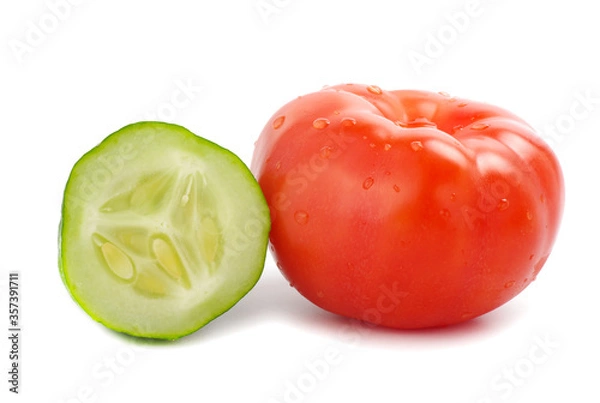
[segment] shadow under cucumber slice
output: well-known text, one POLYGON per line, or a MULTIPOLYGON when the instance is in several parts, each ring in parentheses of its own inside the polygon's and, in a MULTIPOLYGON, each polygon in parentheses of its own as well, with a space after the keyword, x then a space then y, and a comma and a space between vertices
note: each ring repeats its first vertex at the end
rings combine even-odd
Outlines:
POLYGON ((257 282, 263 270, 270 226, 269 210, 259 185, 244 163, 233 153, 177 125, 158 122, 139 122, 125 127, 107 137, 104 141, 84 155, 74 166, 66 186, 63 203, 59 247, 59 265, 62 278, 73 298, 92 318, 117 331, 140 337, 175 339, 194 332, 235 305, 257 282))

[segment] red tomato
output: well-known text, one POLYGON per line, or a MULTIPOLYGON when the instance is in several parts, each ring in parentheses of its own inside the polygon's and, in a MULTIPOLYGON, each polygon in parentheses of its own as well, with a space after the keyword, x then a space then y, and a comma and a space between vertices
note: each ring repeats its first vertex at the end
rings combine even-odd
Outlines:
POLYGON ((449 325, 467 320, 493 310, 516 296, 535 279, 552 250, 563 209, 564 189, 561 168, 553 152, 522 119, 498 107, 425 91, 382 91, 379 87, 347 84, 332 87, 298 98, 282 107, 269 121, 257 142, 252 165, 272 213, 271 249, 281 271, 293 286, 311 302, 331 312, 377 324, 399 328, 418 328, 449 325))

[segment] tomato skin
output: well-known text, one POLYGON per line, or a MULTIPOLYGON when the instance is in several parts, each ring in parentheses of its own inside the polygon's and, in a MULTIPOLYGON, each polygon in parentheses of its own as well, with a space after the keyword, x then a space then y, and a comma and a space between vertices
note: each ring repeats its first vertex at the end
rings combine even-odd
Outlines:
POLYGON ((534 280, 550 253, 558 231, 564 203, 564 187, 561 169, 555 155, 526 122, 509 112, 490 105, 423 91, 385 91, 373 86, 347 84, 327 88, 292 100, 273 115, 258 139, 251 168, 263 190, 272 214, 271 249, 282 273, 299 292, 316 305, 337 314, 395 328, 420 328, 448 325, 468 320, 490 311, 512 299, 534 280))

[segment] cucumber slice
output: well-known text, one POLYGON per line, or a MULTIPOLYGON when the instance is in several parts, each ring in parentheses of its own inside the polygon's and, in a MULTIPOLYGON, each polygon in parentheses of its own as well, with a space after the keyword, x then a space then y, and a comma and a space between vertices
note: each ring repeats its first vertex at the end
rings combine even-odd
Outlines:
POLYGON ((244 163, 233 153, 176 125, 158 122, 139 122, 125 127, 107 137, 104 141, 87 153, 75 164, 66 186, 63 203, 59 245, 59 266, 62 279, 74 299, 92 318, 117 331, 140 337, 174 339, 192 333, 232 307, 256 284, 263 270, 270 226, 269 210, 259 185, 244 163))

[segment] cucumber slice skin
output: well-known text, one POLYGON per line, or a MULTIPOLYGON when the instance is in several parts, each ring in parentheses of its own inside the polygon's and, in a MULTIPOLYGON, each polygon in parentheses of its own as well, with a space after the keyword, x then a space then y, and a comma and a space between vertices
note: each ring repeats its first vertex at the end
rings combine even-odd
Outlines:
MULTIPOLYGON (((124 127, 105 138, 102 142, 82 156, 73 167, 65 188, 59 232, 59 270, 62 280, 72 297, 88 315, 110 329, 137 337, 174 340, 194 332, 229 310, 253 288, 262 274, 266 257, 270 227, 270 212, 262 191, 249 169, 234 153, 175 124, 159 122, 139 122, 124 127), (131 252, 128 257, 98 232, 98 216, 124 213, 112 209, 124 201, 145 205, 144 197, 138 197, 134 185, 144 182, 144 166, 149 166, 147 171, 154 174, 171 169, 176 185, 168 185, 170 178, 165 179, 168 195, 177 195, 176 184, 185 194, 180 204, 197 206, 194 214, 202 213, 202 203, 188 203, 190 188, 197 189, 203 182, 208 191, 201 194, 211 199, 208 204, 218 216, 201 221, 209 233, 221 225, 217 242, 208 236, 200 253, 187 241, 190 234, 172 227, 169 236, 152 235, 154 239, 140 244, 146 255, 154 255, 154 269, 163 268, 162 278, 169 278, 171 293, 161 299, 152 293, 160 281, 141 282, 141 271, 134 286, 144 290, 142 294, 132 292, 133 266, 137 270, 136 262, 131 252), (195 267, 189 264, 197 254, 208 251, 209 262, 217 262, 212 269, 195 267), (102 292, 111 308, 107 310, 103 308, 102 292), (125 196, 114 195, 115 189, 124 189, 125 196), (161 163, 158 158, 170 153, 170 157, 161 163), (107 263, 110 268, 121 267, 116 271, 106 270, 107 263), (196 170, 202 171, 199 177, 194 174, 196 170), (124 318, 118 317, 122 311, 124 318)), ((160 207, 170 201, 157 191, 160 207)), ((154 232, 158 234, 164 225, 154 224, 154 232)), ((188 221, 180 219, 179 223, 190 229, 188 221)))

